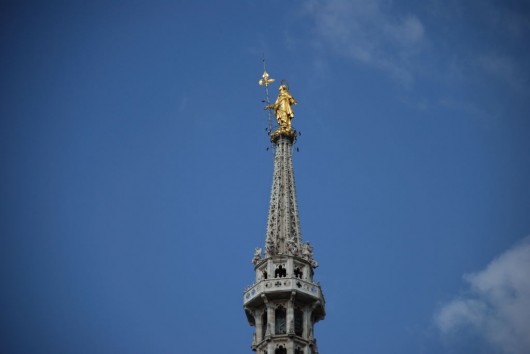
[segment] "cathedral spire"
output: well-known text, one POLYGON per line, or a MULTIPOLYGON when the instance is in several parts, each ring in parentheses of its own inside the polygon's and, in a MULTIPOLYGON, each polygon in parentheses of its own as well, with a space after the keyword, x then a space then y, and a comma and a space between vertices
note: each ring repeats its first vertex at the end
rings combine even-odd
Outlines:
POLYGON ((314 270, 317 266, 311 245, 302 242, 296 197, 292 156, 293 144, 298 135, 291 125, 294 114, 292 107, 297 103, 290 93, 286 84, 280 85, 278 97, 273 105, 269 103, 268 96, 268 85, 273 82, 266 71, 259 83, 266 87, 267 99, 266 109, 275 114, 278 126, 274 132, 269 128, 270 137, 275 149, 273 178, 265 242, 265 251, 263 257, 261 248, 257 247, 252 261, 255 267, 256 276, 255 283, 244 291, 244 307, 249 323, 256 327, 251 348, 259 354, 317 354, 318 350, 313 333, 314 324, 325 318, 324 299, 320 284, 313 281, 314 270))
POLYGON ((270 201, 265 244, 265 256, 271 256, 282 254, 288 254, 298 256, 302 256, 302 242, 296 195, 293 166, 292 161, 292 147, 293 137, 287 134, 275 132, 273 142, 275 146, 274 169, 272 187, 270 201))

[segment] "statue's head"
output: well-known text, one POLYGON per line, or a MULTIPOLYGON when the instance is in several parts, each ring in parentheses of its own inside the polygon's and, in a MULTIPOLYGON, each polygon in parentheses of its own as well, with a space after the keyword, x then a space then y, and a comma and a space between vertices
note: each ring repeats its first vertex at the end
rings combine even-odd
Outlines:
POLYGON ((280 85, 279 90, 281 92, 286 91, 284 90, 288 90, 287 89, 286 85, 280 85))

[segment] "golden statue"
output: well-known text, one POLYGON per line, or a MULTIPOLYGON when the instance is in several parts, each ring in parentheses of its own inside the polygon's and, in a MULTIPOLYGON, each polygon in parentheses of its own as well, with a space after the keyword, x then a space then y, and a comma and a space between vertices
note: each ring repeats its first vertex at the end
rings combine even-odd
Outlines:
POLYGON ((286 86, 282 84, 279 88, 280 92, 277 99, 275 103, 267 106, 266 105, 265 109, 274 109, 277 121, 279 125, 278 132, 291 133, 292 131, 291 125, 291 121, 294 117, 294 113, 291 106, 297 104, 296 100, 292 97, 286 86))

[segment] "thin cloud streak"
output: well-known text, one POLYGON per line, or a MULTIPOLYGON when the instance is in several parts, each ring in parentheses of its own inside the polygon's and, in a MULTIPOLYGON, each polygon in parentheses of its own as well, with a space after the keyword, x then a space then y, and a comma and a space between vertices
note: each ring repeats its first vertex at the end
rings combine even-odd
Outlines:
POLYGON ((388 74, 408 87, 423 77, 452 86, 464 82, 483 84, 483 77, 494 80, 495 85, 504 85, 518 93, 528 94, 529 77, 526 66, 528 51, 520 51, 530 30, 530 20, 524 15, 525 11, 509 4, 501 4, 491 1, 482 2, 474 1, 468 3, 432 1, 431 11, 422 10, 399 12, 397 3, 386 0, 313 0, 305 3, 303 11, 312 22, 313 43, 326 57, 330 54, 346 57, 357 63, 374 67, 388 74), (470 15, 477 18, 472 24, 468 20, 470 15))
POLYGON ((489 55, 483 55, 477 59, 479 65, 486 73, 510 86, 515 90, 521 92, 525 92, 525 86, 528 84, 527 79, 524 74, 524 70, 519 69, 516 63, 511 58, 504 55, 493 54, 489 55))
POLYGON ((338 54, 346 56, 363 63, 368 64, 386 71, 404 83, 408 84, 414 80, 412 58, 420 52, 425 41, 425 27, 418 17, 413 14, 401 16, 391 15, 389 7, 386 2, 379 0, 370 1, 358 0, 353 1, 339 0, 321 1, 313 1, 307 4, 306 11, 314 21, 316 38, 319 45, 326 49, 330 48, 338 54))

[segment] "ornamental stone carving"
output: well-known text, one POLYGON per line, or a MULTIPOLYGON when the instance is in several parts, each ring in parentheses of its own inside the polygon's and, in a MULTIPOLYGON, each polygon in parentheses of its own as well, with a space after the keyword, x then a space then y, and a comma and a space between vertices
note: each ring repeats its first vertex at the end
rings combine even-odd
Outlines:
POLYGON ((254 256, 252 260, 252 262, 255 266, 261 260, 261 256, 262 250, 260 247, 256 247, 255 250, 254 256))

